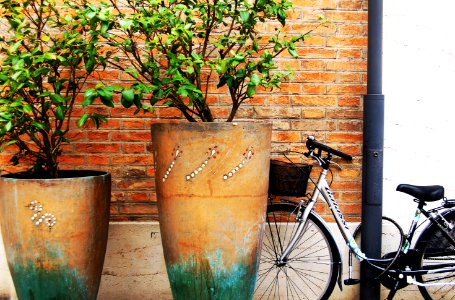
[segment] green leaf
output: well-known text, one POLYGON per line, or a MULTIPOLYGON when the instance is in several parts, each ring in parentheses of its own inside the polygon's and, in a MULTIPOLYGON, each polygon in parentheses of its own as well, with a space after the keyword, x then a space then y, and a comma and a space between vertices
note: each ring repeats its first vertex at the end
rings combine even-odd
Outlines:
POLYGON ((247 91, 247 95, 248 97, 252 97, 256 92, 256 87, 252 85, 248 85, 247 91))
POLYGON ((94 123, 96 128, 98 129, 100 126, 100 122, 102 122, 106 123, 107 121, 107 119, 103 116, 95 113, 90 117, 91 119, 94 123))
POLYGON ((58 106, 55 112, 55 116, 57 120, 64 120, 65 115, 64 110, 65 109, 61 106, 58 106))
POLYGON ((88 73, 90 73, 94 70, 95 64, 96 63, 94 57, 90 56, 88 60, 87 60, 85 64, 85 68, 88 73))
POLYGON ((240 11, 240 18, 241 18, 243 22, 247 22, 248 21, 250 17, 250 13, 247 11, 240 11))
POLYGON ((53 101, 55 104, 64 103, 66 102, 65 98, 63 97, 59 94, 55 94, 54 96, 53 94, 53 101))
POLYGON ((34 121, 30 124, 33 126, 41 130, 46 130, 46 125, 38 122, 36 121, 34 121))
POLYGON ((102 88, 98 90, 98 94, 103 104, 109 107, 114 107, 113 94, 113 92, 107 88, 102 88))
POLYGON ((132 89, 126 89, 122 91, 121 96, 121 104, 126 108, 127 108, 131 107, 134 103, 134 90, 132 89))
POLYGON ((121 19, 119 22, 119 24, 121 28, 127 30, 131 28, 129 27, 132 27, 134 23, 133 20, 129 19, 121 19))
POLYGON ((256 74, 253 74, 250 79, 250 81, 252 85, 257 86, 259 85, 261 81, 260 77, 256 74))
POLYGON ((94 102, 95 99, 98 95, 96 90, 92 88, 88 89, 84 92, 84 99, 81 106, 86 107, 90 105, 94 102))
POLYGON ((23 107, 23 111, 26 113, 32 113, 33 111, 32 107, 28 104, 23 107))
POLYGON ((14 73, 11 77, 11 79, 14 79, 12 80, 17 81, 22 74, 24 72, 20 71, 18 71, 14 73))
POLYGON ((89 117, 89 114, 88 113, 84 113, 84 115, 78 120, 77 125, 80 127, 84 126, 87 121, 89 117))
POLYGON ((11 121, 10 121, 5 125, 4 129, 5 127, 5 131, 10 131, 11 130, 13 126, 11 121))
POLYGON ((278 10, 277 14, 277 18, 279 22, 280 22, 282 26, 285 26, 285 23, 287 16, 286 12, 280 9, 281 10, 278 10))
POLYGON ((296 50, 294 49, 289 48, 288 50, 289 54, 295 58, 298 58, 298 54, 296 50))
POLYGON ((8 52, 10 55, 16 53, 14 52, 18 52, 17 51, 20 46, 22 42, 23 41, 19 41, 15 43, 9 47, 8 52))

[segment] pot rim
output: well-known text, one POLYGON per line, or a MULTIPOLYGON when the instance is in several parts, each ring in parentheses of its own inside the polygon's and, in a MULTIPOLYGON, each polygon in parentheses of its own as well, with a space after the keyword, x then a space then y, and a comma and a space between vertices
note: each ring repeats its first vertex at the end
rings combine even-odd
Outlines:
POLYGON ((151 126, 161 126, 184 127, 194 127, 198 126, 215 127, 225 127, 248 126, 271 126, 272 122, 267 120, 261 121, 263 120, 255 121, 245 121, 239 120, 241 121, 225 122, 172 122, 160 121, 152 123, 151 126))
POLYGON ((92 170, 60 170, 58 172, 60 177, 56 178, 48 178, 32 177, 28 177, 27 172, 22 172, 6 174, 0 176, 0 180, 24 180, 22 181, 43 180, 57 181, 66 180, 75 180, 83 178, 86 179, 96 177, 109 177, 110 173, 106 171, 92 170))

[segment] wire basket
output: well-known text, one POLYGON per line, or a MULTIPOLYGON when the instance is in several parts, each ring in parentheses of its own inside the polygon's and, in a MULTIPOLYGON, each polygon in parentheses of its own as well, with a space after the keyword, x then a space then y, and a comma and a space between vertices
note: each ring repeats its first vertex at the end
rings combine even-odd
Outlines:
POLYGON ((306 194, 307 185, 312 166, 307 164, 299 163, 286 162, 275 160, 271 160, 270 163, 269 188, 269 193, 278 196, 305 196, 306 194))

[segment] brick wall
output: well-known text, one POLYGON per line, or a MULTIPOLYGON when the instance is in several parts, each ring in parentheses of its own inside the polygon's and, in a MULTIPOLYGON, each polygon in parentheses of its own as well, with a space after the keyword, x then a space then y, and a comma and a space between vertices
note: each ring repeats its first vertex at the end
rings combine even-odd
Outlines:
MULTIPOLYGON (((301 59, 280 56, 279 67, 290 66, 295 72, 294 78, 272 93, 262 92, 241 107, 236 120, 262 120, 273 121, 273 151, 294 150, 303 151, 307 135, 315 135, 317 139, 355 156, 353 163, 343 165, 343 171, 334 171, 333 187, 340 202, 341 209, 346 212, 348 221, 358 220, 360 215, 362 119, 362 95, 366 93, 367 17, 367 1, 343 0, 295 0, 291 17, 286 26, 288 34, 299 34, 317 24, 317 15, 322 15, 333 22, 333 26, 320 28, 297 49, 301 59)), ((154 192, 154 175, 150 128, 150 123, 182 117, 176 110, 158 106, 154 114, 133 116, 133 110, 120 108, 120 104, 109 110, 109 123, 96 130, 88 128, 79 133, 74 141, 65 148, 65 154, 61 162, 62 168, 80 168, 106 170, 112 172, 113 184, 111 219, 116 221, 157 219, 156 196, 154 192)), ((211 84, 209 101, 216 106, 215 113, 218 118, 227 117, 229 101, 225 90, 217 90, 211 84)), ((93 86, 100 81, 109 84, 121 84, 130 78, 114 70, 97 73, 88 85, 93 86)), ((270 23, 260 30, 273 31, 275 24, 270 23)), ((0 163, 6 163, 8 153, 0 155, 0 163)), ((317 210, 324 215, 328 212, 322 207, 317 210)), ((105 108, 94 108, 106 113, 105 108)))

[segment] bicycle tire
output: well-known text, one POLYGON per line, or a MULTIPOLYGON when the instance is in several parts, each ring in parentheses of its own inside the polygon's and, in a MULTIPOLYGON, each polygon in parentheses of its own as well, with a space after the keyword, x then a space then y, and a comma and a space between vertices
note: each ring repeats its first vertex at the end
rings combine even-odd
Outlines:
MULTIPOLYGON (((436 225, 430 223, 430 224, 422 233, 416 243, 415 249, 417 250, 419 264, 416 268, 421 269, 430 267, 441 263, 445 266, 455 267, 455 247, 436 225)), ((426 300, 435 299, 455 299, 455 285, 438 285, 436 286, 418 286, 422 295, 426 300)), ((455 272, 447 272, 447 273, 416 275, 416 281, 426 284, 449 282, 455 282, 455 272)), ((447 222, 454 226, 448 233, 455 239, 455 209, 447 212, 443 215, 447 222)))
POLYGON ((296 220, 297 205, 288 204, 270 204, 267 209, 266 233, 264 239, 254 299, 328 299, 332 292, 336 283, 340 269, 341 261, 340 255, 334 239, 330 232, 320 217, 313 213, 309 215, 308 223, 296 247, 291 253, 288 260, 285 264, 280 264, 276 261, 291 239, 299 223, 296 220))

